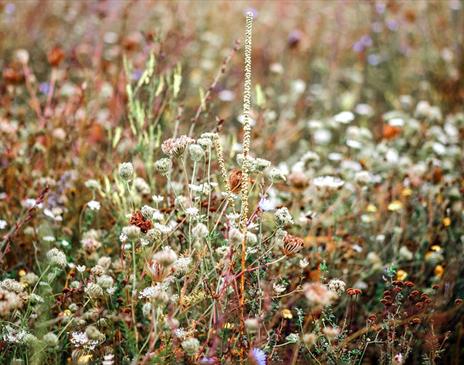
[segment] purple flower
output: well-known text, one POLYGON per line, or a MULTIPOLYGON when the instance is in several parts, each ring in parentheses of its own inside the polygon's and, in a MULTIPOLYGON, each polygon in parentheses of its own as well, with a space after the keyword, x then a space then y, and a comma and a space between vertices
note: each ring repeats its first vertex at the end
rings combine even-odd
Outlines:
POLYGON ((264 351, 260 349, 256 348, 254 348, 250 351, 249 356, 249 360, 255 365, 266 365, 266 355, 264 351))
POLYGON ((373 44, 372 38, 368 35, 363 35, 359 40, 354 43, 353 47, 352 47, 354 51, 358 53, 363 51, 367 48, 372 46, 373 44))
POLYGON ((39 91, 43 94, 47 95, 49 92, 50 88, 50 84, 46 82, 43 82, 39 84, 39 91))

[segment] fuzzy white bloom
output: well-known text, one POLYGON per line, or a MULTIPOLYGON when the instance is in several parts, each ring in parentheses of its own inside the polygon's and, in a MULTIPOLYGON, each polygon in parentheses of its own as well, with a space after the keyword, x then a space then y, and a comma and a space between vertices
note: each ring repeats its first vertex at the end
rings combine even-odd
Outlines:
POLYGON ((95 211, 99 211, 101 207, 101 203, 95 200, 92 200, 88 202, 87 205, 88 206, 90 210, 95 211))
POLYGON ((59 266, 63 268, 67 265, 67 259, 65 254, 60 250, 56 248, 52 248, 54 249, 49 250, 46 255, 49 262, 53 265, 59 266))
POLYGON ((185 209, 185 211, 186 215, 190 217, 190 218, 194 218, 198 216, 199 212, 198 208, 194 207, 189 207, 185 209))
POLYGON ((158 195, 153 195, 152 198, 153 202, 155 202, 157 204, 161 203, 164 199, 162 196, 158 195))
POLYGON ((209 233, 208 229, 206 225, 202 223, 198 223, 192 230, 192 232, 193 236, 197 239, 202 239, 207 237, 209 233))
POLYGON ((331 304, 333 300, 337 297, 336 293, 331 290, 325 285, 321 283, 313 282, 315 283, 307 283, 303 285, 303 291, 309 303, 309 304, 317 306, 325 306, 331 304))
POLYGON ((130 162, 124 162, 119 165, 119 174, 121 178, 125 180, 129 180, 133 177, 134 173, 134 169, 132 163, 130 162))
POLYGON ((336 177, 330 176, 322 176, 314 179, 313 178, 313 183, 316 187, 321 188, 336 189, 341 187, 344 185, 344 181, 336 177))
POLYGON ((161 266, 168 267, 172 265, 177 259, 177 255, 170 247, 166 246, 160 251, 159 251, 153 255, 153 260, 158 262, 161 266))
POLYGON ((329 281, 328 286, 329 289, 339 295, 343 294, 345 290, 346 284, 344 281, 337 279, 333 279, 329 281))
POLYGON ((2 230, 6 228, 7 226, 7 222, 4 220, 0 220, 0 230, 2 230))
POLYGON ((194 338, 190 338, 185 340, 181 343, 181 345, 182 347, 187 354, 191 356, 195 355, 198 351, 200 346, 198 339, 194 338))
POLYGON ((275 212, 275 216, 277 224, 282 226, 294 224, 293 218, 290 213, 287 207, 282 207, 275 212))
POLYGON ((191 263, 192 259, 189 257, 181 257, 177 259, 173 265, 173 267, 177 274, 178 273, 183 273, 187 271, 191 263))
POLYGON ((334 118, 335 122, 343 124, 348 124, 353 121, 355 117, 353 113, 349 111, 344 111, 334 116, 334 118))

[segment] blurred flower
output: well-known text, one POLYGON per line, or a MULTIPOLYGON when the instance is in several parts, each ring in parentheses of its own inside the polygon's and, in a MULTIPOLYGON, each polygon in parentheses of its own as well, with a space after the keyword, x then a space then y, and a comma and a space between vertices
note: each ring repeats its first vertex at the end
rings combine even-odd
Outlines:
POLYGON ((249 358, 250 362, 254 365, 266 365, 266 355, 263 350, 256 348, 252 348, 250 352, 249 353, 249 358))

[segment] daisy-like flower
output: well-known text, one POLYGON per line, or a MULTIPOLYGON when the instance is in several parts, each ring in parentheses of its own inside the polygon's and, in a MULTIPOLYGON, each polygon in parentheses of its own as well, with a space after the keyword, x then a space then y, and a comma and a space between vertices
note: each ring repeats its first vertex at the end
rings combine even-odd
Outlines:
POLYGON ((90 210, 95 211, 99 211, 101 207, 101 205, 98 201, 92 200, 87 203, 87 207, 88 206, 90 210))
POLYGON ((316 187, 321 188, 336 189, 341 187, 344 185, 344 181, 336 177, 332 176, 322 176, 314 179, 313 178, 313 183, 316 187))
POLYGON ((267 361, 266 360, 266 355, 264 351, 258 348, 252 348, 250 352, 249 353, 249 358, 250 362, 254 365, 266 365, 267 361))

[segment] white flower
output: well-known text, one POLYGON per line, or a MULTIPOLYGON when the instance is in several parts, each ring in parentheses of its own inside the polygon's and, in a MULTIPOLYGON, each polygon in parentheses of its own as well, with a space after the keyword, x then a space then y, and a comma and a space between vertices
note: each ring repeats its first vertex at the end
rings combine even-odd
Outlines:
POLYGON ((282 284, 274 283, 273 286, 273 290, 278 294, 280 294, 286 291, 286 286, 282 284))
POLYGON ((2 230, 6 228, 7 226, 7 222, 4 220, 0 220, 0 230, 2 230))
POLYGON ((155 202, 157 204, 162 202, 164 198, 162 196, 158 195, 153 195, 152 198, 153 202, 155 202))
POLYGON ((272 200, 265 197, 263 197, 260 199, 259 206, 262 211, 268 211, 272 210, 276 208, 276 204, 275 201, 272 200))
POLYGON ((50 235, 46 235, 48 236, 44 236, 43 239, 44 241, 49 242, 53 242, 55 241, 55 237, 50 235))
POLYGON ((199 210, 195 207, 190 207, 185 209, 185 212, 188 216, 193 218, 198 216, 199 210))
POLYGON ((334 119, 337 123, 348 124, 352 121, 354 120, 354 115, 352 112, 348 111, 344 111, 334 116, 334 119))
POLYGON ((313 183, 316 187, 323 188, 330 188, 335 189, 340 187, 344 185, 344 181, 336 177, 330 176, 323 176, 313 179, 313 183))
POLYGON ((87 203, 87 205, 91 210, 96 211, 100 210, 101 206, 101 205, 98 201, 92 200, 87 203))
POLYGON ((302 269, 308 266, 309 264, 308 260, 306 259, 308 258, 304 258, 299 260, 299 265, 301 269, 302 267, 302 269))
POLYGON ((85 271, 86 270, 86 266, 84 265, 77 265, 77 267, 76 267, 79 272, 81 273, 85 271))

